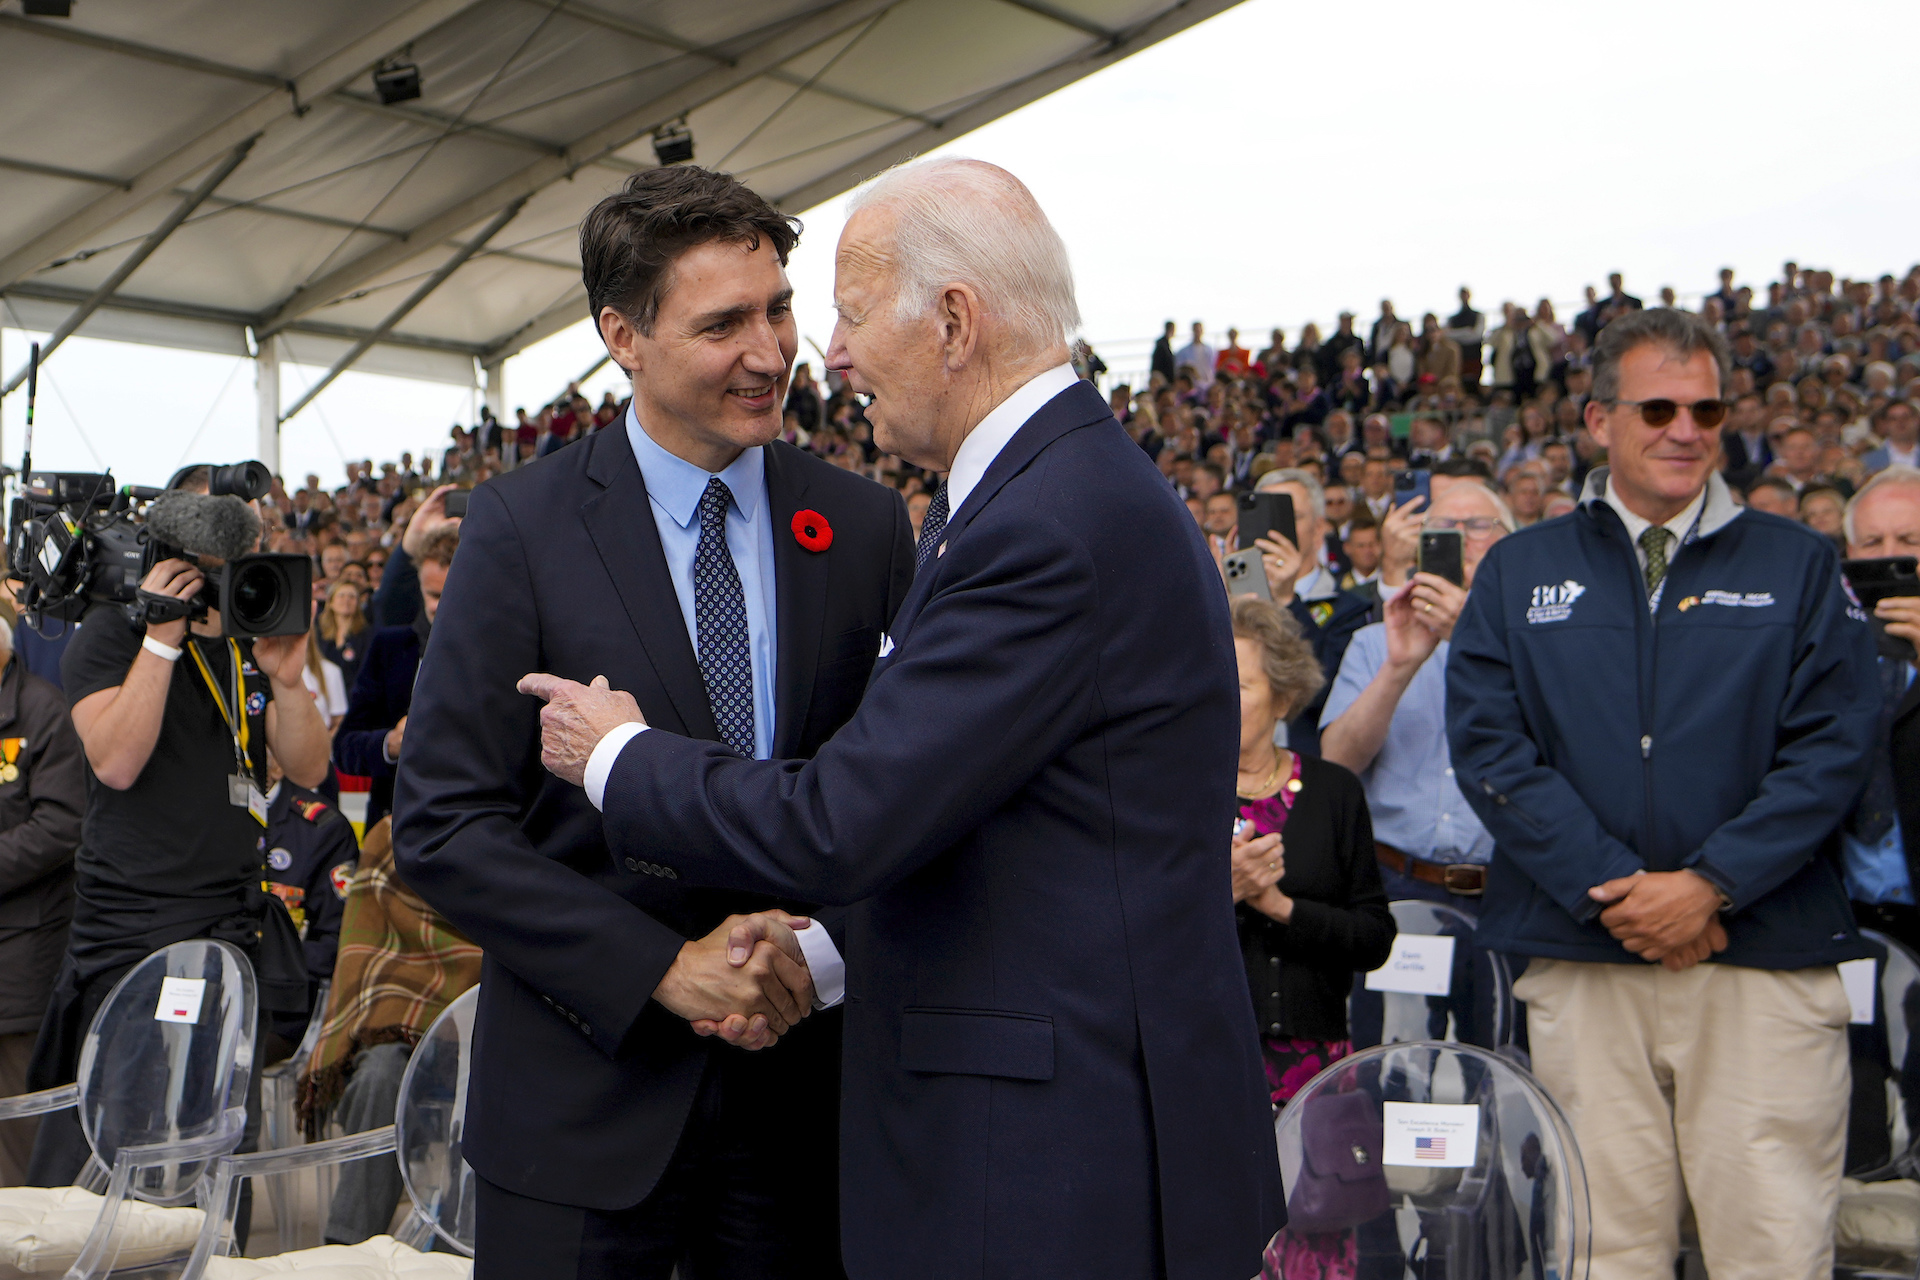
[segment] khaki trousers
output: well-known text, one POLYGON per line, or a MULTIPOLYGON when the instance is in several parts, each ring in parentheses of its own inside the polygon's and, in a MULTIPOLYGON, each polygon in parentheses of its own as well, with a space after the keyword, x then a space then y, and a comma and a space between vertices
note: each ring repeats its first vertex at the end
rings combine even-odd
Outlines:
POLYGON ((1514 990, 1527 1004, 1534 1072, 1568 1115, 1581 1150, 1590 1189, 1593 1246, 1591 1280, 1642 1280, 1673 1275, 1684 1205, 1692 1201, 1705 1262, 1713 1280, 1829 1280, 1849 1102, 1848 1001, 1835 967, 1776 972, 1706 963, 1675 974, 1658 965, 1589 963, 1535 958, 1514 990))

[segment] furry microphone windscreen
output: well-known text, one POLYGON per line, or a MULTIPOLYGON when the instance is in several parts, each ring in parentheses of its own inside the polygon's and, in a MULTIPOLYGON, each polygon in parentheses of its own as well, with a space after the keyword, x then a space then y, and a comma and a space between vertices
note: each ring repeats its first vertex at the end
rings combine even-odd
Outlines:
POLYGON ((155 499, 147 509, 147 524, 153 538, 193 553, 233 561, 254 552, 260 536, 260 522, 249 504, 232 495, 216 497, 178 490, 170 491, 155 499))

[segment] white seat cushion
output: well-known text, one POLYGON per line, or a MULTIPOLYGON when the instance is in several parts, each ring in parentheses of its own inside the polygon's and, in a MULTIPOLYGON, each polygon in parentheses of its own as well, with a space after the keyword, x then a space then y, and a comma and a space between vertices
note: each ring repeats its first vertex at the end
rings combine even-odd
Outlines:
POLYGON ((419 1252, 386 1236, 378 1236, 354 1246, 328 1246, 258 1259, 230 1258, 210 1260, 206 1280, 246 1280, 292 1273, 308 1280, 393 1280, 396 1276, 416 1280, 466 1280, 472 1274, 473 1260, 451 1254, 419 1252))
POLYGON ((1920 1183, 1908 1179, 1868 1183, 1843 1178, 1836 1224, 1836 1244, 1843 1257, 1856 1252, 1877 1259, 1910 1261, 1920 1254, 1920 1183))
MULTIPOLYGON (((78 1188, 44 1188, 0 1187, 0 1280, 63 1274, 77 1258, 98 1218, 104 1197, 78 1188)), ((201 1227, 203 1213, 197 1208, 164 1208, 133 1200, 121 1208, 121 1244, 117 1267, 128 1268, 183 1255, 191 1250, 201 1227)))

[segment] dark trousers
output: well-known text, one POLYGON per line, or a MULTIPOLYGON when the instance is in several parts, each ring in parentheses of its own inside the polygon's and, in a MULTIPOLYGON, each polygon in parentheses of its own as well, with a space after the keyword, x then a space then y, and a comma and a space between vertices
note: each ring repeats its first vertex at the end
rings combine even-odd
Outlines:
POLYGON ((766 1067, 744 1052, 723 1047, 713 1055, 676 1150, 651 1194, 631 1209, 607 1212, 534 1200, 478 1179, 475 1280, 669 1280, 677 1266, 680 1280, 843 1280, 839 1243, 836 1097, 825 1091, 813 1115, 788 1115, 760 1078, 766 1067))

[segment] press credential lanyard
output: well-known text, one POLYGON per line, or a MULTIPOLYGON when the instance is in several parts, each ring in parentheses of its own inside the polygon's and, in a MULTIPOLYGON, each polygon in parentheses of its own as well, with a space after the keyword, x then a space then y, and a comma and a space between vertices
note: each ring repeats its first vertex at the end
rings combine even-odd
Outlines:
POLYGON ((228 640, 233 671, 232 708, 217 683, 198 646, 189 636, 187 646, 232 735, 238 772, 228 779, 229 803, 247 810, 263 827, 267 825, 267 803, 255 782, 249 749, 250 729, 244 706, 244 680, 241 654, 237 640, 228 640))

